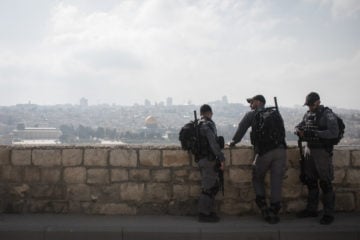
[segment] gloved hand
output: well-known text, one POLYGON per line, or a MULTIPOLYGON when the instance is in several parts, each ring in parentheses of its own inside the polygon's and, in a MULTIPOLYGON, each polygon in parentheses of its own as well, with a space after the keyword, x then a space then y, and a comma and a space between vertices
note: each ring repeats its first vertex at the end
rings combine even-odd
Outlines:
POLYGON ((232 139, 229 144, 229 146, 230 148, 235 147, 235 143, 232 139))

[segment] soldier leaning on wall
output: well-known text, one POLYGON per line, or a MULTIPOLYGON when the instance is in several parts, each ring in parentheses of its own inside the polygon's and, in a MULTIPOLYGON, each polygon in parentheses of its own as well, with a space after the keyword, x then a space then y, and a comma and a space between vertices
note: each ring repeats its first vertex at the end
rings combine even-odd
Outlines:
MULTIPOLYGON (((271 224, 277 224, 280 220, 278 214, 281 208, 282 194, 282 185, 285 167, 286 165, 286 152, 285 131, 281 115, 277 113, 279 117, 279 124, 272 124, 272 126, 277 126, 276 129, 270 129, 270 131, 278 131, 283 133, 278 135, 278 138, 274 139, 268 136, 269 134, 260 139, 255 134, 251 134, 251 141, 254 147, 255 154, 255 158, 253 162, 253 172, 252 181, 256 196, 255 202, 261 211, 264 220, 271 224), (271 173, 271 194, 270 205, 269 207, 266 201, 265 180, 265 175, 270 169, 271 173)), ((257 95, 247 100, 250 105, 251 111, 247 112, 246 114, 240 122, 237 130, 230 144, 230 147, 234 147, 236 143, 240 142, 244 136, 248 128, 252 127, 252 133, 260 132, 256 123, 259 116, 267 111, 265 107, 266 100, 263 95, 257 95)))

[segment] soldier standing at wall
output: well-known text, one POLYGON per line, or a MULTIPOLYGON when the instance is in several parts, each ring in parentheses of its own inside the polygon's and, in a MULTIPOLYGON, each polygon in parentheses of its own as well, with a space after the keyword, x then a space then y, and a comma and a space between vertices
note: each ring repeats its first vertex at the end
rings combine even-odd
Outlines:
POLYGON ((308 196, 306 209, 296 214, 299 218, 312 217, 318 217, 319 189, 319 184, 323 194, 323 198, 324 214, 320 221, 321 224, 331 224, 334 220, 335 195, 333 190, 332 181, 334 177, 333 172, 332 158, 333 152, 333 145, 329 144, 326 144, 326 139, 335 139, 338 137, 339 129, 336 115, 329 109, 320 104, 320 98, 319 94, 315 92, 311 92, 306 96, 305 105, 307 105, 309 109, 305 114, 302 121, 296 126, 295 130, 298 136, 308 143, 305 150, 304 173, 304 177, 303 182, 308 186, 308 196))
POLYGON ((277 223, 280 221, 278 214, 281 208, 281 204, 282 196, 281 192, 282 188, 282 183, 286 162, 286 154, 285 131, 283 124, 283 120, 277 110, 274 114, 277 114, 277 119, 274 119, 272 125, 275 127, 266 131, 259 130, 255 120, 264 115, 269 115, 271 114, 262 114, 268 112, 265 108, 266 99, 261 95, 257 95, 252 98, 246 99, 250 105, 251 111, 247 112, 246 114, 240 122, 237 130, 230 144, 230 147, 234 147, 236 143, 240 142, 249 127, 252 127, 251 141, 254 147, 255 157, 253 164, 253 178, 252 176, 253 185, 256 195, 256 204, 259 207, 264 218, 268 223, 273 224, 277 223), (267 206, 265 195, 266 196, 264 179, 266 174, 269 169, 271 170, 271 194, 270 207, 267 206), (267 133, 260 139, 256 135, 257 132, 269 132, 274 133, 280 133, 274 138, 267 133))
POLYGON ((211 108, 208 104, 203 104, 200 109, 201 118, 200 123, 200 152, 197 158, 199 159, 198 164, 200 171, 201 175, 202 191, 200 195, 198 205, 199 209, 199 222, 218 222, 220 219, 215 211, 215 197, 218 192, 220 187, 219 182, 218 174, 216 168, 217 161, 220 161, 220 168, 223 172, 225 158, 218 141, 216 125, 212 120, 213 113, 211 108))

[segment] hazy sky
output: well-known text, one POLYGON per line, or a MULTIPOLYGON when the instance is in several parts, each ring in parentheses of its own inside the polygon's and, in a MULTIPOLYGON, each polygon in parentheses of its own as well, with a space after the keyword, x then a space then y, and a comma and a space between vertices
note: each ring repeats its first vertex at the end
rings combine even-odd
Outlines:
POLYGON ((0 0, 0 106, 31 102, 37 104, 78 103, 81 97, 88 98, 89 104, 112 103, 127 105, 143 103, 146 98, 153 102, 165 101, 167 97, 172 96, 175 105, 189 101, 198 104, 228 96, 229 102, 240 102, 245 104, 245 98, 262 92, 269 100, 276 95, 281 106, 303 105, 305 95, 311 91, 318 91, 325 105, 360 109, 360 0, 258 0, 144 0, 132 1, 110 0, 0 0))

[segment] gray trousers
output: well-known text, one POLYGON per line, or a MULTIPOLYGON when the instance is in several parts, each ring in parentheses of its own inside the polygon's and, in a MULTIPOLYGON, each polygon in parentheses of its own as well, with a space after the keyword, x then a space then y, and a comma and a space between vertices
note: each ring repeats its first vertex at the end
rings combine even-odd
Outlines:
POLYGON ((304 163, 305 173, 307 180, 308 194, 307 205, 307 209, 311 211, 317 211, 318 207, 319 199, 319 184, 323 194, 322 200, 324 208, 324 214, 328 215, 332 215, 334 211, 335 203, 335 195, 333 190, 332 181, 334 178, 333 166, 332 161, 332 153, 330 153, 323 148, 308 148, 307 146, 305 153, 305 161, 304 163))
POLYGON ((215 197, 219 189, 218 173, 215 170, 216 161, 214 160, 210 160, 207 158, 203 158, 198 161, 198 166, 200 170, 201 176, 202 191, 200 195, 198 205, 198 209, 199 213, 202 213, 208 215, 212 212, 215 212, 215 197))
POLYGON ((268 170, 272 171, 271 172, 271 196, 270 203, 280 203, 282 199, 282 184, 285 170, 286 166, 286 148, 276 148, 260 156, 257 154, 253 163, 253 175, 252 179, 253 185, 256 195, 256 196, 265 197, 266 192, 265 187, 265 177, 268 170))

